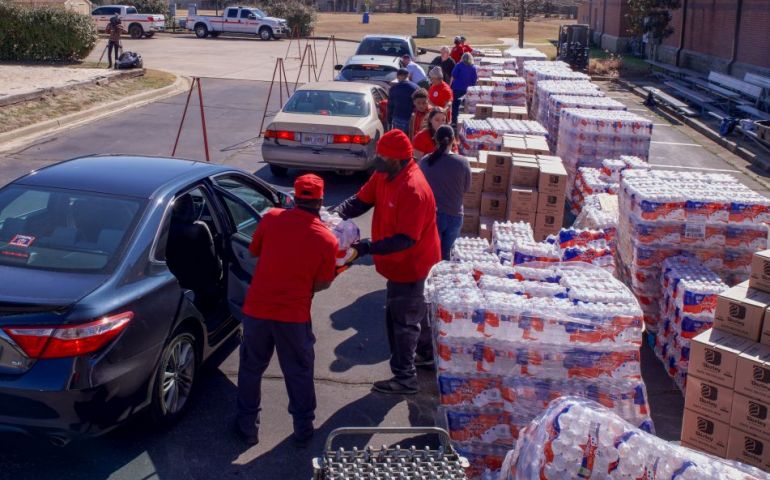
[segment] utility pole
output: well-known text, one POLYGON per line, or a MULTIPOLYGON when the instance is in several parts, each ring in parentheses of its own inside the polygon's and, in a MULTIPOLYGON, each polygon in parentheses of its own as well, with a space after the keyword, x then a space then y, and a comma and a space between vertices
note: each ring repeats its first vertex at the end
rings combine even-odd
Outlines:
POLYGON ((524 48, 524 38, 525 16, 525 0, 519 0, 519 8, 518 31, 518 44, 519 48, 524 48))

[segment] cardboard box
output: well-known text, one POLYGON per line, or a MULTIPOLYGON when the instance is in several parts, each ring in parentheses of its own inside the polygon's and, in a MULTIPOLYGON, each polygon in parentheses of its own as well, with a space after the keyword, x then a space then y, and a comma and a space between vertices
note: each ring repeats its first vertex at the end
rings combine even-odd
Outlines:
POLYGON ((770 471, 770 442, 734 427, 730 429, 729 438, 729 443, 726 458, 732 460, 736 460, 743 463, 754 466, 766 471, 770 471))
POLYGON ((478 153, 478 157, 466 157, 469 161, 469 166, 472 168, 480 168, 486 170, 487 160, 487 151, 481 151, 478 153))
POLYGON ((541 135, 527 135, 525 138, 526 146, 528 153, 533 153, 539 155, 550 155, 550 149, 546 140, 545 136, 541 135))
POLYGON ((532 211, 511 210, 509 209, 506 217, 508 221, 515 222, 520 222, 529 223, 530 225, 534 225, 536 221, 536 212, 532 211))
POLYGON ((770 250, 766 250, 764 251, 756 252, 752 258, 750 278, 749 279, 749 287, 768 292, 770 292, 770 250))
POLYGON ((759 341, 763 326, 763 321, 766 315, 767 309, 770 304, 770 294, 757 290, 748 288, 748 282, 744 282, 718 295, 714 321, 714 327, 733 334, 747 338, 753 341, 759 341))
POLYGON ((492 118, 506 119, 510 118, 510 111, 508 106, 502 106, 496 105, 492 107, 492 118))
POLYGON ((510 175, 512 160, 510 153, 486 151, 485 153, 486 161, 486 173, 496 173, 506 175, 510 175))
POLYGON ((522 106, 509 106, 509 118, 513 119, 524 120, 528 120, 528 113, 526 107, 522 106))
POLYGON ((480 219, 479 228, 479 237, 484 238, 491 242, 492 240, 493 225, 496 219, 482 216, 480 219))
POLYGON ((561 158, 557 156, 547 155, 537 155, 537 159, 538 163, 542 165, 544 163, 552 163, 563 164, 562 160, 561 158))
POLYGON ((559 194, 565 195, 567 186, 567 173, 562 163, 550 162, 541 162, 540 167, 540 174, 538 182, 538 190, 541 192, 559 194))
POLYGON ((482 195, 480 215, 484 217, 492 217, 490 218, 501 220, 505 219, 507 204, 507 196, 503 193, 496 193, 484 192, 482 195))
MULTIPOLYGON (((736 392, 733 398, 732 410, 730 423, 732 427, 737 428, 748 433, 756 435, 767 441, 770 441, 770 404, 767 399, 762 400, 754 399, 736 392)), ((689 388, 690 377, 688 377, 688 392, 689 388)))
POLYGON ((530 154, 535 153, 527 151, 526 139, 525 135, 507 134, 503 136, 502 150, 506 152, 526 154, 530 154))
POLYGON ((511 187, 508 192, 508 211, 527 211, 536 212, 538 203, 538 192, 536 189, 525 187, 511 187))
POLYGON ((698 335, 691 340, 690 347, 690 354, 688 366, 688 375, 694 375, 701 379, 731 388, 735 385, 737 364, 739 355, 754 344, 749 340, 712 328, 698 335))
POLYGON ((461 234, 474 235, 474 236, 478 234, 479 230, 480 215, 478 210, 465 209, 463 219, 463 223, 461 229, 461 234))
POLYGON ((537 212, 536 219, 535 228, 557 232, 561 229, 563 221, 563 214, 557 214, 544 212, 544 213, 537 212))
POLYGON ((733 399, 733 389, 706 381, 692 375, 688 375, 687 380, 687 388, 685 398, 685 408, 704 415, 707 415, 722 422, 730 423, 732 411, 733 399))
POLYGON ((471 167, 471 184, 468 193, 480 193, 483 191, 484 183, 485 169, 476 167, 471 167))
POLYGON ((481 191, 477 192, 469 192, 463 195, 463 206, 465 211, 470 210, 478 212, 481 207, 481 198, 482 192, 481 191))
POLYGON ((493 113, 493 105, 489 104, 476 104, 475 118, 480 119, 485 119, 491 117, 493 113))
POLYGON ((691 410, 685 409, 682 425, 681 440, 682 444, 723 458, 726 456, 730 432, 730 428, 728 424, 717 420, 711 417, 695 412, 691 410))
POLYGON ((519 157, 514 157, 512 163, 510 182, 510 186, 537 188, 540 171, 539 167, 536 162, 532 162, 526 159, 519 157))
POLYGON ((537 213, 548 213, 556 215, 563 215, 563 213, 565 202, 565 196, 546 192, 538 195, 537 213))
POLYGON ((770 346, 759 344, 752 344, 745 348, 736 360, 736 366, 737 372, 734 386, 736 392, 751 397, 759 399, 765 399, 770 398, 770 346))
POLYGON ((499 172, 495 171, 491 172, 486 172, 484 177, 483 192, 502 193, 504 194, 508 191, 509 185, 510 170, 506 172, 499 172))

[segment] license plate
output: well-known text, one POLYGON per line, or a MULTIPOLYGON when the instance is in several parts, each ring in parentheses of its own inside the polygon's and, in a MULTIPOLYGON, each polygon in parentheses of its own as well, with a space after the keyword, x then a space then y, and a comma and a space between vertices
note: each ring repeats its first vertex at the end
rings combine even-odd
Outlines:
POLYGON ((315 134, 303 133, 301 138, 301 142, 303 145, 316 146, 325 146, 327 143, 327 134, 315 134))

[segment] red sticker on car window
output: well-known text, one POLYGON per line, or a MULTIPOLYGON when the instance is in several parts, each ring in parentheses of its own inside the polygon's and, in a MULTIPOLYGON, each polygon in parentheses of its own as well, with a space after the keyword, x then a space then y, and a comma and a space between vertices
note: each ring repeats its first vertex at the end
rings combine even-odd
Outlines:
POLYGON ((9 246, 13 246, 23 248, 29 248, 32 244, 35 241, 36 237, 29 235, 25 235, 17 234, 9 241, 9 246))

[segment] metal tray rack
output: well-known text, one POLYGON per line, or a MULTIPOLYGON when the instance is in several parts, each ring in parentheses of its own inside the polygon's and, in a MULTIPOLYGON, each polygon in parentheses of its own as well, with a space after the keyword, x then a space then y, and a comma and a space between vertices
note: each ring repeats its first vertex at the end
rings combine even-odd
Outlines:
POLYGON ((313 480, 467 480, 465 469, 470 465, 466 459, 458 455, 451 445, 448 434, 445 430, 434 427, 395 428, 382 427, 377 428, 348 427, 334 430, 329 435, 326 441, 323 457, 313 458, 313 480), (418 449, 414 446, 403 448, 399 445, 393 448, 384 445, 378 448, 368 446, 362 449, 354 448, 350 450, 342 449, 332 450, 333 439, 343 435, 362 435, 380 434, 416 435, 427 434, 437 434, 441 440, 441 446, 435 450, 428 448, 418 449))

